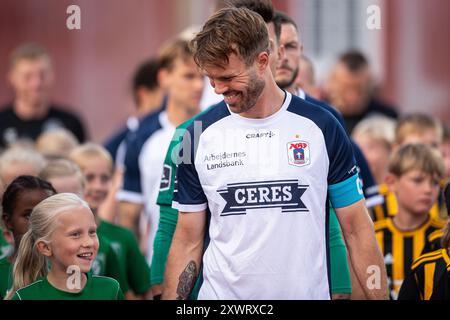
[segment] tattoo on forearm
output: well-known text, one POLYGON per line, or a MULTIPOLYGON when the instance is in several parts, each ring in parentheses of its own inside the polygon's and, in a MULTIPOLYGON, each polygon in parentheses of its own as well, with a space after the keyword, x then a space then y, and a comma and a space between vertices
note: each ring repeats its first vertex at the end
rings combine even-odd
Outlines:
POLYGON ((179 278, 179 281, 177 289, 177 300, 186 300, 188 297, 195 284, 195 283, 197 276, 197 266, 195 262, 194 261, 190 261, 184 270, 181 274, 179 278))

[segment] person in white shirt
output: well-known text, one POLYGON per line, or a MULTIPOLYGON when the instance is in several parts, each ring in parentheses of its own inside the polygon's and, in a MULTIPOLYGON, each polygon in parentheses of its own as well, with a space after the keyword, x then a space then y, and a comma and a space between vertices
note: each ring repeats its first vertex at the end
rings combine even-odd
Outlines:
POLYGON ((163 295, 164 299, 186 299, 195 282, 202 261, 204 279, 198 299, 330 299, 327 256, 327 229, 328 200, 330 200, 340 221, 353 264, 358 266, 357 274, 359 281, 366 283, 370 266, 379 266, 380 287, 366 288, 368 298, 387 298, 387 283, 383 260, 376 241, 371 220, 366 210, 351 145, 342 127, 331 114, 279 88, 274 80, 269 65, 269 38, 267 28, 261 16, 245 8, 226 8, 211 16, 192 43, 195 61, 209 78, 217 94, 222 94, 226 104, 220 104, 200 115, 186 131, 179 160, 173 206, 181 212, 168 258, 163 295), (206 234, 211 238, 203 255, 203 241, 206 234))

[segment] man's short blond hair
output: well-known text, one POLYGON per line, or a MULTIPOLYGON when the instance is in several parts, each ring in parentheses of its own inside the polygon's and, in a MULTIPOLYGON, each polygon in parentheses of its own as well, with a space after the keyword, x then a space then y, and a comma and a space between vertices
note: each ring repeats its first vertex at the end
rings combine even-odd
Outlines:
POLYGON ((19 61, 24 60, 36 60, 42 58, 46 59, 51 65, 51 60, 50 56, 46 50, 41 46, 35 43, 26 43, 13 50, 10 56, 10 69, 15 67, 19 61))
POLYGON ((267 52, 269 55, 269 37, 267 27, 262 17, 253 11, 246 8, 239 8, 229 7, 220 10, 210 17, 201 30, 190 43, 194 54, 194 59, 198 66, 202 69, 206 66, 213 66, 226 67, 229 62, 229 58, 233 53, 244 60, 246 65, 251 66, 260 52, 267 52))

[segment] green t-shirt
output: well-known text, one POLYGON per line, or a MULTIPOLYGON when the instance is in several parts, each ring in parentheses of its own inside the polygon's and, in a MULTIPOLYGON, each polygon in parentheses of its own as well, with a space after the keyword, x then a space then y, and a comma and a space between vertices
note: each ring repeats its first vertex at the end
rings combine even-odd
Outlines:
MULTIPOLYGON (((92 266, 90 273, 97 276, 103 276, 112 278, 118 281, 121 287, 122 292, 128 292, 128 286, 125 272, 116 254, 112 248, 110 243, 104 236, 99 236, 99 248, 97 257, 92 266)), ((0 299, 4 299, 6 295, 6 291, 12 287, 12 272, 13 266, 6 257, 0 260, 0 299)))
POLYGON ((98 236, 106 238, 115 252, 121 265, 122 270, 125 270, 127 282, 130 289, 137 294, 144 294, 150 287, 150 269, 145 258, 142 254, 136 239, 132 231, 120 226, 102 220, 98 227, 97 232, 98 236))
POLYGON ((13 284, 12 279, 12 274, 13 266, 9 261, 7 258, 4 258, 0 260, 0 300, 4 299, 7 293, 7 291, 11 289, 13 284))
POLYGON ((6 240, 3 236, 3 231, 1 227, 0 228, 0 259, 2 259, 8 256, 12 253, 13 249, 13 248, 6 240))
POLYGON ((48 282, 47 277, 44 277, 25 287, 17 290, 12 299, 13 300, 123 300, 124 298, 123 294, 117 281, 111 278, 87 274, 87 281, 85 287, 80 292, 76 293, 68 292, 57 289, 48 282))
POLYGON ((110 242, 106 237, 102 235, 98 235, 99 243, 99 247, 98 251, 97 256, 92 266, 91 271, 92 274, 98 276, 103 276, 112 278, 118 281, 121 287, 122 292, 125 293, 129 290, 126 273, 124 268, 124 264, 121 264, 119 259, 116 253, 113 249, 110 242))
MULTIPOLYGON (((151 268, 152 266, 151 281, 152 285, 163 283, 165 267, 169 250, 176 227, 178 216, 178 211, 172 208, 173 193, 175 184, 176 168, 176 164, 171 160, 177 158, 180 142, 186 129, 200 114, 195 117, 190 119, 178 127, 169 146, 165 159, 163 177, 157 202, 160 207, 160 219, 158 228, 154 243, 154 250, 151 268)), ((332 293, 351 293, 351 280, 348 263, 346 246, 343 239, 339 222, 333 209, 330 209, 329 226, 329 239, 332 293)), ((196 286, 193 291, 192 296, 197 296, 200 284, 198 280, 196 286)))

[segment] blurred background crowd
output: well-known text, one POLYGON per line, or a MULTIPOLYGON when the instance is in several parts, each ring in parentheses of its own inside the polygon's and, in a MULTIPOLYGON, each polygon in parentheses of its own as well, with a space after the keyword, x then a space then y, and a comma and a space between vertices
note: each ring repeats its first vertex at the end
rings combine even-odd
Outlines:
MULTIPOLYGON (((140 172, 140 179, 151 181, 152 190, 139 190, 140 194, 153 195, 144 200, 137 200, 135 190, 122 187, 122 166, 125 160, 125 152, 121 146, 127 135, 145 122, 139 122, 148 114, 167 104, 168 121, 176 126, 207 107, 221 100, 191 63, 177 61, 183 56, 183 44, 173 39, 188 39, 223 2, 219 0, 173 0, 167 1, 145 0, 66 0, 1 0, 0 8, 0 195, 16 177, 23 175, 40 176, 51 182, 58 192, 78 190, 98 217, 112 225, 116 223, 133 230, 138 237, 141 251, 131 263, 146 258, 151 263, 152 249, 146 239, 155 237, 156 229, 150 232, 145 218, 138 218, 136 213, 155 205, 162 170, 148 173, 140 172), (81 29, 69 30, 66 25, 69 15, 66 10, 72 3, 80 7, 81 29), (62 158, 71 160, 67 163, 49 162, 62 158), (189 88, 181 82, 183 77, 191 83, 189 88), (76 177, 62 183, 60 177, 76 177)), ((439 154, 436 166, 445 170, 418 168, 429 175, 439 174, 432 203, 426 204, 425 214, 442 221, 447 218, 443 201, 438 195, 450 176, 450 45, 447 19, 450 13, 450 2, 443 0, 272 0, 274 7, 288 14, 297 25, 295 41, 291 43, 281 36, 279 40, 285 51, 284 60, 280 61, 281 77, 295 75, 294 87, 335 107, 342 114, 344 127, 365 155, 380 200, 372 199, 367 203, 375 222, 397 215, 398 208, 389 200, 395 187, 388 174, 401 176, 404 172, 396 172, 390 157, 401 147, 413 143, 421 143, 428 155, 436 150, 439 154), (378 13, 367 8, 379 8, 379 27, 371 28, 367 22, 378 13)), ((135 294, 126 298, 145 297, 151 288, 148 277, 143 279, 127 279, 127 283, 135 294)), ((0 252, 0 259, 7 256, 13 241, 5 232, 2 237, 4 252, 0 252)), ((161 157, 165 154, 173 131, 152 144, 164 146, 161 157)), ((145 146, 129 144, 127 153, 135 146, 139 151, 145 146)), ((162 288, 156 288, 153 293, 160 294, 162 288)), ((380 224, 378 234, 384 232, 380 224)))

